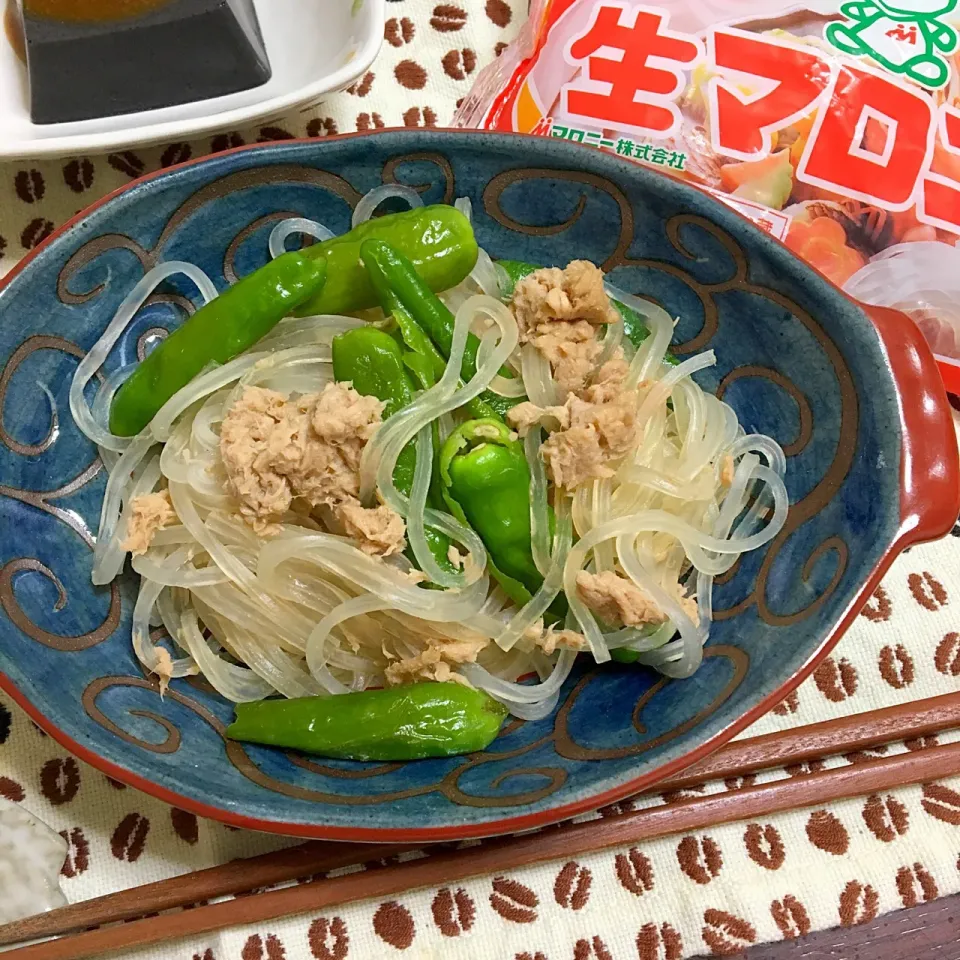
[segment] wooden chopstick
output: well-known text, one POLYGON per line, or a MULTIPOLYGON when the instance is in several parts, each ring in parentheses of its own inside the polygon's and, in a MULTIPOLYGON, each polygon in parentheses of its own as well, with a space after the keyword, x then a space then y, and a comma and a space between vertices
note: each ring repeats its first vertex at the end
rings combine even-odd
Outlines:
POLYGON ((830 756, 866 750, 899 741, 920 739, 944 730, 960 727, 960 693, 952 693, 872 711, 868 714, 858 714, 794 728, 790 730, 730 742, 702 761, 683 770, 680 774, 656 785, 655 791, 676 790, 714 780, 830 756))
MULTIPOLYGON (((0 926, 0 946, 41 939, 118 922, 291 881, 343 867, 362 864, 421 848, 423 844, 367 844, 312 841, 286 849, 229 863, 107 895, 0 926)), ((703 761, 656 786, 658 792, 678 790, 712 780, 841 753, 867 749, 897 740, 929 736, 941 730, 960 726, 960 694, 951 694, 872 712, 868 719, 860 714, 730 743, 703 761)))
POLYGON ((0 947, 128 920, 225 896, 237 895, 345 867, 369 862, 422 848, 422 844, 366 844, 311 841, 293 847, 249 858, 241 858, 213 867, 128 889, 8 923, 0 927, 0 947))
POLYGON ((949 693, 939 696, 836 719, 742 740, 733 740, 705 759, 682 771, 676 776, 657 784, 653 791, 679 790, 706 782, 811 760, 870 749, 903 740, 918 740, 942 731, 960 727, 960 693, 949 693))
POLYGON ((768 815, 784 810, 805 807, 960 773, 960 743, 926 749, 904 756, 868 760, 863 763, 711 796, 700 797, 646 810, 489 841, 476 846, 447 851, 377 870, 324 879, 197 908, 178 914, 174 924, 169 916, 151 917, 8 951, 5 955, 13 960, 87 960, 115 951, 197 936, 227 927, 257 923, 363 900, 394 896, 422 887, 456 882, 481 875, 509 871, 542 861, 565 859, 611 847, 632 844, 667 834, 768 815))

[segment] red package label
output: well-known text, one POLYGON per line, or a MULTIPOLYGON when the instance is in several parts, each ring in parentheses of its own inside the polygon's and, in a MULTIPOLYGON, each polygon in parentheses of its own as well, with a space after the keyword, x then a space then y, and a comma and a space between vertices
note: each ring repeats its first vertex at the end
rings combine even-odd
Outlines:
POLYGON ((516 41, 482 74, 458 113, 454 124, 562 138, 616 154, 702 186, 776 237, 847 291, 864 301, 898 307, 912 314, 937 354, 954 362, 941 365, 949 386, 959 388, 960 351, 960 227, 960 0, 879 0, 778 5, 760 0, 666 0, 654 6, 617 0, 534 0, 529 20, 516 41))

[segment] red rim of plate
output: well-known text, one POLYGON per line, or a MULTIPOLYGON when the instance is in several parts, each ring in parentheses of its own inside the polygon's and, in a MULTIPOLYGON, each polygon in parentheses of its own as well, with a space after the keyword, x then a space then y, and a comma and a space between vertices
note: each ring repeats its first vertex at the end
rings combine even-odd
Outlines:
MULTIPOLYGON (((942 398, 941 416, 932 415, 929 404, 901 403, 904 431, 904 458, 926 462, 929 470, 942 469, 947 487, 955 491, 952 499, 932 501, 912 476, 909 483, 901 476, 901 526, 899 532, 837 624, 800 669, 772 693, 715 736, 677 758, 616 787, 552 809, 471 825, 429 828, 351 828, 258 819, 193 800, 146 779, 99 756, 70 737, 30 703, 7 675, 0 671, 0 685, 40 728, 74 755, 114 779, 196 815, 246 829, 312 839, 385 843, 426 843, 486 837, 546 826, 636 795, 707 757, 774 707, 805 680, 838 643, 898 555, 910 545, 944 535, 950 530, 960 511, 960 469, 956 455, 931 463, 922 453, 934 444, 910 443, 910 436, 923 437, 931 417, 953 437, 952 420, 940 380, 934 385, 923 369, 920 377, 927 389, 942 398)), ((125 192, 151 180, 228 155, 269 148, 271 144, 255 143, 208 155, 144 175, 115 190, 76 214, 18 262, 6 277, 0 279, 0 292, 62 234, 125 192)), ((273 145, 292 146, 381 135, 361 132, 328 137, 284 140, 273 145)), ((935 370, 932 355, 925 346, 920 348, 920 367, 926 350, 929 370, 935 370)), ((461 135, 488 135, 488 130, 450 130, 461 135)), ((492 135, 529 140, 529 135, 496 132, 492 135)), ((919 331, 907 316, 898 315, 920 337, 919 331)), ((891 362, 896 344, 885 343, 891 362)), ((725 205, 725 210, 751 223, 748 219, 725 205)), ((858 304, 869 316, 875 311, 858 304)), ((894 372, 898 392, 903 386, 894 372)))

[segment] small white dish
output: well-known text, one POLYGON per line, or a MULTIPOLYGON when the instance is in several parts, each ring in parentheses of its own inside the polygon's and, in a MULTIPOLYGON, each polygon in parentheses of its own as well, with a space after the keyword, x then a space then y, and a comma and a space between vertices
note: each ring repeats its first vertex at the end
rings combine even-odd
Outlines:
POLYGON ((65 840, 21 806, 0 798, 0 924, 6 923, 65 905, 66 900, 59 886, 59 878, 67 847, 65 840))
POLYGON ((26 69, 6 36, 0 33, 0 160, 78 155, 106 152, 131 146, 190 139, 210 131, 242 127, 318 102, 323 96, 347 88, 369 68, 383 40, 384 0, 254 0, 273 72, 272 79, 262 86, 226 96, 150 111, 61 124, 35 125, 30 118, 26 69))

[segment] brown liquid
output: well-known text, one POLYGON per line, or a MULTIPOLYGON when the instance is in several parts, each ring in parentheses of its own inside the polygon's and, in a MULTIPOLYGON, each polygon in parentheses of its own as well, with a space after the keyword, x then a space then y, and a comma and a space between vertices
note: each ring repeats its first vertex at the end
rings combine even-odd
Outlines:
POLYGON ((167 4, 171 0, 23 0, 24 10, 28 15, 70 22, 97 22, 124 19, 142 15, 167 4))
POLYGON ((3 16, 3 30, 17 57, 25 63, 26 59, 25 38, 22 20, 17 0, 8 0, 3 16))

